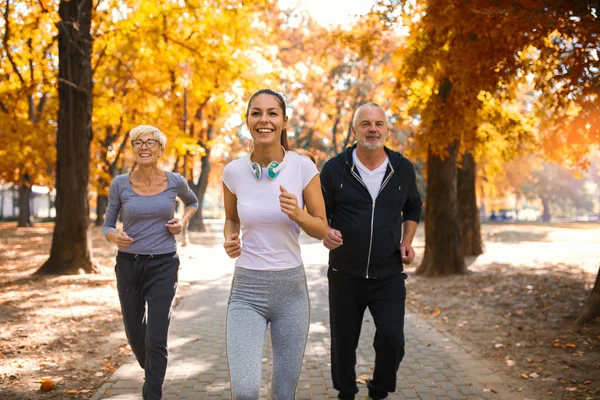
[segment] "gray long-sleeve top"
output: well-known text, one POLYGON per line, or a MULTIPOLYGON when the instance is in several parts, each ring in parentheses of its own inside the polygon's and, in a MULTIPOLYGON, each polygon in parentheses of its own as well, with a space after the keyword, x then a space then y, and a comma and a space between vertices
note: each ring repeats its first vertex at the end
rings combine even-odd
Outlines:
POLYGON ((135 254, 164 254, 176 251, 176 241, 174 235, 167 230, 166 223, 174 217, 176 205, 176 197, 180 198, 186 206, 198 207, 198 201, 196 196, 190 189, 186 180, 179 174, 165 171, 168 179, 168 186, 163 192, 150 196, 139 195, 133 191, 129 179, 129 174, 123 174, 114 178, 109 190, 109 196, 103 231, 105 238, 109 231, 115 231, 118 215, 121 214, 124 232, 133 239, 133 243, 127 248, 120 251, 135 254))

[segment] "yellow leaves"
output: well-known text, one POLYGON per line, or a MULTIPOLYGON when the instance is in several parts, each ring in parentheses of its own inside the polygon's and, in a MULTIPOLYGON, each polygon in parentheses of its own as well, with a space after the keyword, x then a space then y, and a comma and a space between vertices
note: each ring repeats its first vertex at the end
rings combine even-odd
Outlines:
POLYGON ((206 150, 196 141, 198 140, 189 136, 178 135, 175 139, 171 146, 175 150, 176 154, 180 155, 184 155, 188 153, 195 155, 200 155, 202 156, 206 154, 206 150))
POLYGON ((478 100, 482 102, 486 102, 492 105, 494 100, 492 95, 489 91, 485 91, 483 90, 481 91, 480 91, 477 97, 478 100))
MULTIPOLYGON (((10 182, 17 182, 22 172, 28 172, 33 180, 34 184, 41 184, 51 181, 51 166, 55 163, 54 127, 46 122, 34 123, 22 118, 16 112, 7 114, 0 111, 0 148, 2 152, 0 159, 0 179, 10 182)), ((7 104, 11 109, 16 108, 20 104, 7 104)))
POLYGON ((577 116, 581 112, 582 108, 579 104, 577 104, 574 102, 569 102, 568 106, 565 112, 565 116, 569 117, 573 117, 577 116))

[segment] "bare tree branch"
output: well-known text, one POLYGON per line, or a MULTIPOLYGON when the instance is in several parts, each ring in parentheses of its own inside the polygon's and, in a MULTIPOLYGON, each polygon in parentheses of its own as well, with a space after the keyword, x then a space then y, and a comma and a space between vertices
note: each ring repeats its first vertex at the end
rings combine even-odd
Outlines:
POLYGON ((39 122, 41 119, 43 112, 44 107, 49 96, 47 95, 49 94, 44 93, 38 104, 37 109, 37 114, 35 118, 34 122, 39 122))
POLYGON ((7 0, 4 14, 5 24, 5 30, 3 40, 3 45, 8 58, 14 71, 17 75, 22 84, 26 84, 12 56, 8 42, 10 37, 10 26, 9 22, 10 8, 10 0, 7 0))
POLYGON ((99 55, 97 61, 96 65, 92 67, 92 77, 94 76, 97 69, 101 64, 106 54, 107 45, 106 44, 102 50, 101 50, 99 55))
MULTIPOLYGON (((125 148, 126 148, 126 143, 128 136, 126 133, 123 137, 118 149, 115 159, 111 165, 111 167, 115 167, 117 163, 123 153, 125 148)), ((121 115, 120 119, 116 134, 115 135, 115 139, 120 134, 123 126, 123 118, 121 115)))
POLYGON ((42 0, 38 0, 38 3, 43 13, 47 13, 49 10, 45 7, 43 2, 42 0))

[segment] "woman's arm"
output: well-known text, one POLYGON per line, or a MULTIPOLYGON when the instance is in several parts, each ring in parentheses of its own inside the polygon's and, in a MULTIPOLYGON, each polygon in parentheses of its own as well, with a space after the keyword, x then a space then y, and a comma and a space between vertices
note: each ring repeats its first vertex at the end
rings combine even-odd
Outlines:
POLYGON ((120 249, 127 249, 134 240, 128 236, 126 232, 116 230, 116 225, 121 206, 121 201, 117 180, 119 178, 115 178, 111 184, 109 190, 108 206, 105 215, 105 220, 103 230, 104 235, 108 241, 116 245, 120 249))
POLYGON ((199 205, 197 197, 190 188, 186 180, 179 174, 175 174, 179 179, 178 197, 184 203, 184 212, 182 218, 173 218, 168 221, 166 225, 167 229, 173 234, 178 234, 182 232, 184 228, 195 214, 199 205))
POLYGON ((223 184, 224 200, 224 206, 226 217, 224 228, 224 235, 225 241, 223 246, 226 252, 231 258, 235 258, 241 255, 241 246, 239 237, 240 227, 240 223, 237 208, 237 198, 228 188, 225 184, 223 184))
POLYGON ((120 211, 121 205, 119 191, 117 187, 117 177, 115 177, 111 183, 109 190, 108 200, 102 232, 106 239, 114 244, 114 239, 118 234, 116 227, 117 219, 120 211))
POLYGON ((317 174, 311 180, 303 190, 303 195, 306 211, 299 208, 296 197, 281 187, 280 203, 282 211, 289 216, 289 218, 295 222, 310 236, 322 240, 327 233, 328 227, 326 219, 325 208, 321 187, 319 175, 317 174))
POLYGON ((184 209, 184 213, 181 219, 183 225, 187 225, 190 220, 196 214, 198 206, 186 206, 184 209))

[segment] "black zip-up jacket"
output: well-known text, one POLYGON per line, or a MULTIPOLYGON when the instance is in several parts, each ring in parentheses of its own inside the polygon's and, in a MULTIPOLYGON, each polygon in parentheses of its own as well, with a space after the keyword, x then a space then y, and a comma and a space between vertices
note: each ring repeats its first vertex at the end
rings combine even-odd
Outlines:
POLYGON ((411 162, 399 153, 385 148, 389 160, 387 169, 378 194, 374 202, 353 161, 352 152, 356 148, 355 144, 327 162, 322 169, 320 178, 325 201, 327 217, 330 227, 342 232, 343 245, 329 252, 329 267, 362 278, 380 278, 403 272, 403 267, 400 250, 400 244, 402 237, 402 222, 409 220, 419 222, 421 213, 422 201, 416 185, 415 171, 411 162))

